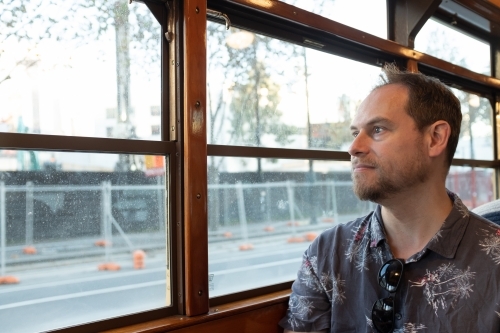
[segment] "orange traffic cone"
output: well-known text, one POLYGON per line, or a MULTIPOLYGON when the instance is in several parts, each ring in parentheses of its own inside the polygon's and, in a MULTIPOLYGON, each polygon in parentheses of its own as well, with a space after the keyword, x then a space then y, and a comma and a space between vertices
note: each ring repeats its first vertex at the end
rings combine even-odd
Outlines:
POLYGON ((303 237, 294 236, 289 238, 288 238, 287 242, 290 243, 297 243, 304 242, 305 240, 305 238, 303 237))
POLYGON ((98 240, 94 242, 95 247, 96 246, 103 247, 107 247, 111 245, 109 241, 105 240, 98 240))
POLYGON ((145 257, 146 255, 144 251, 140 250, 137 250, 133 252, 133 259, 134 269, 144 269, 145 267, 145 257))
POLYGON ((27 246, 23 248, 23 253, 26 254, 32 255, 37 253, 37 251, 35 247, 33 246, 27 246))
POLYGON ((98 270, 103 271, 101 270, 117 271, 121 269, 121 266, 115 263, 103 263, 98 266, 98 270))
POLYGON ((242 251, 252 250, 254 248, 252 244, 248 243, 247 244, 243 244, 239 246, 239 250, 242 251))
POLYGON ((20 281, 17 277, 13 276, 0 276, 0 285, 3 284, 18 284, 20 281))
POLYGON ((315 232, 309 232, 305 234, 305 237, 307 241, 312 241, 319 235, 315 232))

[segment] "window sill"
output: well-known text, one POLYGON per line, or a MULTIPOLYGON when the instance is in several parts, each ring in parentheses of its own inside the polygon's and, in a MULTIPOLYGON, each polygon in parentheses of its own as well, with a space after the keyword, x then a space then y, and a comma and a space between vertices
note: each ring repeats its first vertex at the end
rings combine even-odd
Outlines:
MULTIPOLYGON (((220 324, 229 326, 230 322, 236 319, 238 323, 248 317, 252 317, 259 316, 260 312, 265 311, 272 311, 272 316, 266 315, 274 324, 269 332, 278 330, 277 322, 283 315, 287 307, 290 290, 285 290, 252 298, 211 307, 208 313, 203 315, 191 317, 177 315, 162 319, 116 329, 103 332, 106 333, 152 333, 167 332, 179 330, 179 332, 187 332, 191 326, 200 325, 195 332, 204 332, 204 325, 207 333, 217 324, 213 321, 226 322, 220 324), (240 315, 239 318, 234 317, 240 315)), ((237 331, 238 327, 233 327, 233 333, 237 331)), ((244 325, 239 325, 240 330, 244 325)))

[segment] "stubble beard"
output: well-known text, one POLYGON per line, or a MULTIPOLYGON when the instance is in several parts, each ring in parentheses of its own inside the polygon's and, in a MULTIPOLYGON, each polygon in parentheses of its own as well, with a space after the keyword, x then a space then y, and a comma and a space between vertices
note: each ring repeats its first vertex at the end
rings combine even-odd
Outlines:
POLYGON ((422 152, 418 151, 413 158, 404 157, 406 162, 397 168, 400 170, 395 169, 389 165, 389 167, 383 167, 374 162, 365 161, 361 162, 371 164, 375 169, 377 179, 370 183, 363 174, 356 174, 352 171, 351 175, 353 182, 353 191, 358 198, 363 201, 370 201, 378 203, 410 189, 416 185, 425 182, 429 176, 428 167, 423 163, 422 152))

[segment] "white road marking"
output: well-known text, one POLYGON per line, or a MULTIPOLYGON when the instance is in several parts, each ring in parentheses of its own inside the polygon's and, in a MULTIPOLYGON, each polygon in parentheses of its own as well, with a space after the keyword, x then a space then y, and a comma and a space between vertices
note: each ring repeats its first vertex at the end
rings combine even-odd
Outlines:
MULTIPOLYGON (((240 252, 242 251, 231 253, 217 253, 220 258, 214 259, 209 259, 209 264, 226 263, 232 261, 240 261, 243 259, 250 259, 262 257, 268 257, 271 253, 272 255, 289 254, 292 252, 297 252, 297 256, 301 258, 303 253, 306 250, 299 247, 289 247, 291 248, 286 248, 282 250, 272 250, 270 253, 269 249, 256 249, 246 252, 240 252), (237 256, 233 255, 236 253, 240 255, 237 256), (222 256, 226 255, 226 257, 222 256)), ((209 256, 216 257, 209 252, 209 256)))
POLYGON ((295 258, 291 259, 283 260, 279 261, 275 261, 261 264, 248 266, 238 267, 240 268, 229 269, 211 272, 210 273, 210 274, 214 274, 215 276, 223 274, 230 274, 243 271, 247 271, 255 269, 271 267, 273 266, 289 264, 294 263, 298 263, 302 262, 302 258, 295 258))
MULTIPOLYGON (((36 284, 29 285, 9 288, 8 290, 0 290, 0 294, 35 289, 50 287, 65 285, 70 284, 75 284, 85 282, 97 281, 101 281, 107 279, 113 279, 130 276, 152 273, 160 271, 166 271, 166 267, 161 267, 159 268, 149 269, 145 270, 129 272, 122 272, 124 273, 116 272, 109 272, 109 275, 98 275, 90 277, 73 279, 64 281, 58 281, 36 284)), ((105 271, 101 273, 106 274, 105 271)))
POLYGON ((102 294, 115 292, 134 289, 149 287, 159 285, 165 285, 165 280, 157 280, 159 281, 154 281, 143 283, 123 286, 111 288, 101 289, 90 291, 63 295, 32 300, 19 302, 0 306, 0 310, 2 310, 24 306, 50 302, 69 299, 73 298, 84 297, 95 295, 100 295, 102 294))

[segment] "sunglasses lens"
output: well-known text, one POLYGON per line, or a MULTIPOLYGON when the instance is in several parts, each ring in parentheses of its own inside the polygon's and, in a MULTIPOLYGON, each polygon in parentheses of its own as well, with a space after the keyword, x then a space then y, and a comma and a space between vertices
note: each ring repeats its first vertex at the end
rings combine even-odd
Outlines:
POLYGON ((381 267, 379 274, 379 282, 380 286, 390 292, 395 292, 399 284, 403 270, 403 264, 398 260, 390 260, 381 267))
POLYGON ((394 301, 392 298, 387 298, 383 299, 380 299, 375 302, 372 309, 372 322, 374 326, 379 332, 384 333, 388 333, 393 331, 394 301))

